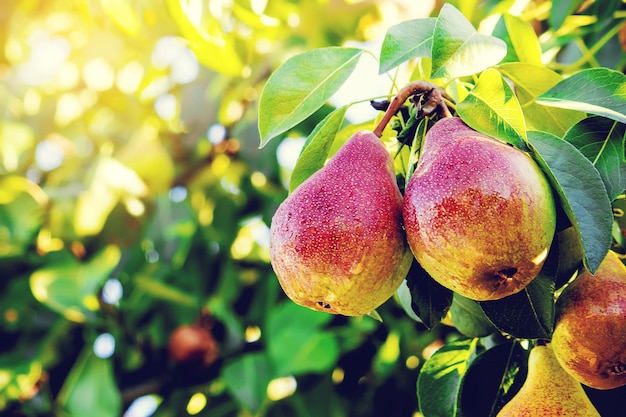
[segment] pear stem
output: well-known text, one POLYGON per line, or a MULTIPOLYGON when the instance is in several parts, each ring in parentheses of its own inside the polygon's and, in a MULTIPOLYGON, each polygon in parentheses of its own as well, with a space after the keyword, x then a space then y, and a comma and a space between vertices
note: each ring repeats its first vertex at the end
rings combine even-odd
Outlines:
POLYGON ((380 138, 385 128, 394 115, 398 112, 407 99, 419 93, 423 94, 428 93, 428 99, 422 108, 423 114, 430 114, 438 108, 442 117, 453 117, 445 102, 445 98, 451 101, 451 99, 442 88, 434 84, 424 81, 415 81, 408 84, 400 90, 389 105, 383 117, 376 127, 373 132, 376 136, 380 138))

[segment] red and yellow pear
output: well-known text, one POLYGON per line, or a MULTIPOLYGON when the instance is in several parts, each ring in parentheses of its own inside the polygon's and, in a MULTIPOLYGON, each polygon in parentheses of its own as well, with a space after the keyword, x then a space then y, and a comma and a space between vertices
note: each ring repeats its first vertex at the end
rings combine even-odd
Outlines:
POLYGON ((562 366, 578 381, 590 387, 603 390, 615 388, 626 385, 626 268, 617 253, 610 250, 594 275, 585 270, 563 290, 556 303, 556 323, 552 341, 555 353, 562 366))
POLYGON ((459 117, 440 119, 426 134, 416 168, 405 189, 403 213, 408 242, 418 262, 440 284, 470 299, 481 301, 500 299, 520 291, 528 285, 541 270, 555 233, 556 222, 555 205, 550 186, 540 168, 528 154, 512 146, 471 129, 459 117))
POLYGON ((359 131, 350 137, 322 168, 302 183, 283 201, 274 214, 270 229, 270 257, 272 266, 286 295, 297 304, 319 311, 350 316, 364 315, 374 310, 393 295, 408 272, 413 257, 407 245, 402 224, 402 196, 397 186, 392 159, 378 137, 370 131, 359 131))

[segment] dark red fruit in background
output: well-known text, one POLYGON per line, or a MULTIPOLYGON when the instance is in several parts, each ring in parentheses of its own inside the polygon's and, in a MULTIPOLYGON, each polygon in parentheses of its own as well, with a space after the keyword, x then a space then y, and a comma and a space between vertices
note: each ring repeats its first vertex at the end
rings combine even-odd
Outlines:
POLYGON ((168 348, 170 358, 177 364, 196 364, 202 367, 207 367, 213 363, 218 358, 219 352, 218 344, 209 330, 196 324, 179 326, 170 336, 168 348))

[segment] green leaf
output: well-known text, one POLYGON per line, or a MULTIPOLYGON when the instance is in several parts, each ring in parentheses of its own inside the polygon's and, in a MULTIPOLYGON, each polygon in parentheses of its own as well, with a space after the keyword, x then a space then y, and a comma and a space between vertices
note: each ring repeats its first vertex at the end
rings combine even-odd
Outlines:
POLYGON ((522 291, 499 300, 480 302, 480 306, 488 318, 500 331, 517 338, 530 339, 540 338, 549 339, 552 335, 555 311, 554 306, 555 277, 557 273, 558 263, 558 245, 554 243, 540 273, 522 291))
POLYGON ((583 2, 583 0, 553 0, 548 21, 549 21, 551 28, 555 31, 561 27, 565 20, 569 15, 572 15, 583 2))
POLYGON ((488 35, 479 34, 473 26, 460 11, 450 4, 444 4, 436 21, 433 34, 431 78, 447 77, 452 78, 473 75, 500 62, 506 55, 507 49, 504 41, 488 35))
POLYGON ((263 333, 267 338, 268 355, 277 376, 293 375, 311 372, 323 372, 328 370, 336 361, 339 354, 339 347, 335 336, 331 333, 320 329, 332 319, 332 315, 312 310, 298 305, 292 302, 285 302, 270 312, 263 333))
POLYGON ((592 68, 583 70, 565 79, 540 96, 537 100, 540 104, 585 112, 596 115, 603 116, 626 124, 626 76, 620 72, 606 68, 592 68))
POLYGON ((249 353, 227 363, 222 370, 222 374, 227 390, 242 404, 249 408, 253 413, 257 411, 267 396, 267 387, 273 376, 272 370, 269 361, 264 352, 257 352, 253 353, 249 353))
POLYGON ((322 373, 328 371, 336 362, 340 353, 337 339, 333 333, 303 326, 289 326, 276 333, 272 333, 267 340, 268 353, 277 376, 298 375, 308 373, 322 373))
POLYGON ((498 66, 499 72, 514 84, 516 94, 520 103, 525 117, 527 130, 537 130, 552 133, 560 137, 573 125, 586 116, 583 112, 542 105, 536 102, 536 98, 561 81, 562 76, 544 66, 527 63, 505 63, 498 66))
POLYGON ((35 242, 36 236, 43 224, 46 216, 46 207, 48 203, 48 198, 44 191, 36 184, 30 181, 25 177, 14 175, 8 175, 0 178, 0 223, 2 232, 0 239, 0 258, 20 255, 29 250, 35 242))
POLYGON ((263 330, 266 335, 270 338, 279 333, 284 329, 290 327, 301 328, 308 328, 311 332, 326 324, 332 319, 332 315, 300 306, 290 301, 282 303, 280 306, 274 308, 269 312, 266 324, 263 330))
POLYGON ((504 342, 489 349, 477 356, 470 366, 462 381, 458 401, 459 417, 467 417, 480 416, 495 417, 497 413, 521 387, 527 375, 527 369, 528 351, 524 350, 516 340, 504 342))
POLYGON ((453 296, 452 291, 442 286, 431 278, 415 259, 406 277, 407 287, 411 296, 411 302, 409 306, 426 327, 431 328, 435 326, 445 316, 451 305, 453 296))
POLYGON ((462 334, 468 337, 483 337, 493 333, 495 329, 477 302, 469 299, 454 292, 450 310, 453 323, 457 330, 462 334))
POLYGON ((570 143, 548 133, 532 131, 528 135, 528 139, 534 150, 535 158, 547 174, 552 186, 557 192, 564 210, 570 220, 578 229, 583 245, 585 265, 590 272, 594 274, 610 247, 613 218, 611 203, 599 173, 590 161, 570 143))
POLYGON ((468 339, 447 343, 436 352, 424 363, 417 380, 417 393, 420 410, 425 416, 440 417, 454 417, 457 412, 457 399, 462 379, 476 354, 477 339, 468 339))
POLYGON ((529 22, 519 17, 508 14, 502 14, 494 28, 492 35, 504 41, 507 46, 507 53, 503 61, 506 62, 523 62, 541 65, 541 48, 536 34, 533 28, 529 22))
POLYGON ((572 144, 588 159, 592 162, 600 174, 606 188, 611 202, 626 189, 626 164, 624 146, 624 139, 626 132, 626 125, 601 117, 596 116, 583 120, 571 128, 563 138, 572 144))
POLYGON ((31 290, 36 299, 50 308, 62 314, 69 320, 80 322, 90 319, 95 319, 94 311, 98 309, 97 293, 119 262, 121 255, 120 248, 111 245, 106 247, 86 262, 81 262, 68 255, 54 264, 40 268, 31 274, 30 279, 31 290))
POLYGON ((324 166, 333 142, 337 134, 343 123, 347 107, 340 107, 329 114, 318 124, 308 137, 298 159, 291 175, 289 187, 291 193, 303 182, 310 176, 324 166))
MULTIPOLYGON (((603 32, 608 19, 612 23, 619 23, 614 19, 613 15, 620 10, 624 0, 604 0, 602 1, 595 1, 588 5, 587 9, 585 10, 588 14, 597 18, 595 25, 598 32, 603 32)), ((617 18, 616 14, 615 18, 617 18)))
POLYGON ((269 140, 293 127, 311 115, 325 103, 341 86, 353 72, 363 51, 362 49, 347 47, 327 47, 308 51, 290 58, 285 62, 268 78, 260 97, 258 126, 261 139, 261 147, 265 146, 269 140))
POLYGON ((478 131, 511 144, 519 148, 523 148, 526 132, 524 116, 518 100, 510 86, 496 69, 488 69, 482 73, 475 86, 464 100, 457 104, 457 112, 466 124, 478 131))
POLYGON ((145 274, 140 274, 134 275, 134 283, 138 291, 147 296, 183 306, 194 308, 199 305, 199 301, 197 295, 186 292, 178 287, 168 283, 164 282, 158 278, 145 274))
POLYGON ((582 246, 579 234, 577 230, 574 226, 569 226, 558 232, 555 237, 556 244, 558 245, 558 265, 554 288, 559 289, 569 281, 577 270, 581 267, 583 263, 582 259, 583 255, 582 246))
POLYGON ((408 287, 406 279, 402 281, 402 282, 395 294, 397 300, 407 315, 412 319, 420 323, 423 323, 421 318, 417 315, 413 309, 412 304, 412 298, 410 290, 408 287))
MULTIPOLYGON (((18 347, 11 350, 4 350, 0 358, 0 375, 2 375, 2 381, 0 381, 0 410, 5 410, 8 403, 15 403, 31 397, 33 393, 33 389, 45 375, 45 366, 39 357, 34 357, 32 352, 40 349, 39 346, 34 346, 31 344, 22 347, 18 347)), ((40 338, 42 344, 45 344, 46 338, 40 338)), ((54 351, 54 355, 56 356, 58 352, 54 351)), ((55 357, 55 361, 59 360, 55 357)))
POLYGON ((190 252, 197 227, 193 211, 186 202, 177 203, 172 201, 168 195, 164 194, 156 197, 154 202, 153 215, 152 221, 148 225, 145 236, 152 244, 154 249, 159 255, 159 260, 168 265, 173 269, 177 269, 183 266, 190 252))
POLYGON ((381 48, 379 68, 379 74, 382 74, 413 58, 424 57, 430 57, 432 46, 432 42, 433 30, 435 26, 436 18, 423 18, 419 19, 408 20, 393 26, 387 31, 381 48))
POLYGON ((122 398, 118 389, 111 360, 98 358, 93 353, 91 346, 87 346, 83 350, 66 379, 59 395, 59 402, 68 412, 70 416, 79 417, 89 415, 94 415, 105 417, 109 416, 114 417, 120 416, 122 412, 122 398))

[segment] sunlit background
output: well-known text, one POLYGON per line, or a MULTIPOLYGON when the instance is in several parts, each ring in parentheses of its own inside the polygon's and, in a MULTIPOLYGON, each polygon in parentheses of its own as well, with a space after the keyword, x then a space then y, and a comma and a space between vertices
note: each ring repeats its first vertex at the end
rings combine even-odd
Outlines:
MULTIPOLYGON (((269 264, 269 228, 275 208, 286 197, 290 176, 308 134, 336 106, 348 105, 344 133, 357 125, 371 128, 377 114, 368 99, 387 98, 394 89, 420 74, 416 65, 405 64, 388 74, 378 75, 379 52, 387 30, 400 22, 434 15, 444 2, 432 0, 1 0, 0 11, 0 414, 15 416, 89 416, 108 417, 187 416, 233 417, 336 416, 419 416, 415 387, 418 368, 443 345, 460 336, 448 317, 430 331, 394 298, 379 308, 382 323, 370 317, 333 316, 300 307, 286 299, 269 264), (268 77, 291 56, 316 48, 347 45, 366 49, 349 81, 317 113, 262 148, 257 128, 259 96, 268 77)), ((558 32, 549 30, 551 0, 450 0, 480 30, 490 31, 497 13, 507 12, 533 23, 544 49, 541 58, 566 57, 554 67, 612 62, 625 62, 617 24, 587 46, 580 36, 599 20, 592 15, 563 16, 558 32)), ((406 284, 402 286, 397 298, 412 297, 406 284)), ((619 4, 614 19, 624 19, 626 13, 619 4)))
MULTIPOLYGON (((0 409, 7 408, 17 415, 85 415, 141 417, 152 415, 237 415, 239 409, 271 409, 269 405, 311 389, 310 374, 333 374, 319 392, 341 386, 348 396, 369 385, 372 394, 382 382, 372 377, 354 376, 350 363, 336 364, 341 352, 352 350, 377 330, 373 319, 330 323, 336 326, 349 325, 345 341, 324 330, 331 317, 316 318, 292 305, 276 310, 282 298, 269 266, 269 224, 274 207, 284 198, 291 170, 309 131, 322 114, 260 151, 256 124, 258 97, 268 75, 290 56, 315 47, 356 45, 373 52, 364 56, 350 81, 331 99, 331 104, 355 103, 346 114, 351 123, 363 123, 376 115, 365 99, 384 96, 409 73, 379 76, 377 56, 386 29, 404 19, 428 16, 436 2, 403 0, 132 0, 3 0, 0 9, 0 308, 0 409), (168 337, 175 327, 199 320, 202 311, 209 311, 222 358, 204 374, 184 377, 167 356, 168 337), (277 374, 267 368, 300 346, 315 348, 277 374), (301 332, 303 320, 311 320, 313 331, 301 332), (266 347, 272 352, 246 356, 266 347), (257 367, 254 375, 246 373, 249 366, 257 367)), ((401 359, 399 330, 376 336, 382 348, 376 360, 382 373, 401 359)), ((411 371, 420 364, 421 347, 438 342, 435 334, 415 342, 402 366, 411 371)), ((273 415, 291 415, 299 400, 273 415)), ((414 397, 406 407, 414 413, 414 397)))

